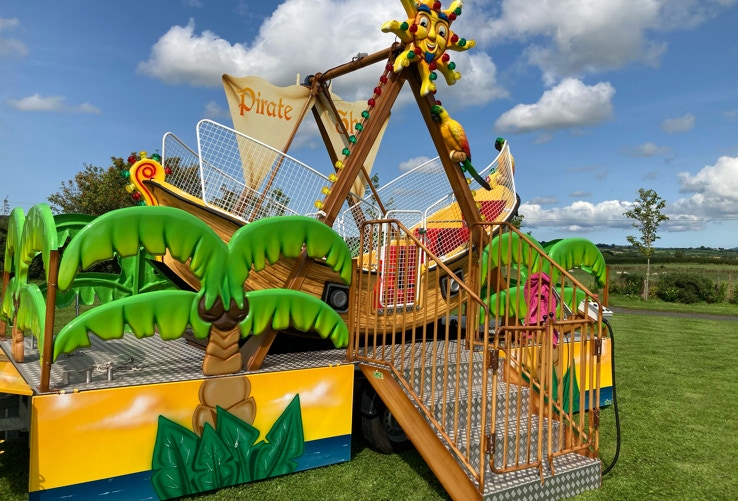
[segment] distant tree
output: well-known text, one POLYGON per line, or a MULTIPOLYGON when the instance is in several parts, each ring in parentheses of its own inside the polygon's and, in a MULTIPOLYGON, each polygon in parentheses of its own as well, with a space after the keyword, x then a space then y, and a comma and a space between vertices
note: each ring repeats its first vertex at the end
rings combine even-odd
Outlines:
POLYGON ((632 226, 640 231, 641 235, 640 238, 633 236, 627 236, 627 241, 639 251, 645 255, 647 259, 647 267, 644 288, 644 300, 648 301, 649 297, 649 282, 651 257, 653 253, 653 245, 656 240, 660 238, 657 234, 658 226, 663 222, 669 220, 668 216, 664 215, 662 211, 665 207, 666 203, 654 190, 639 188, 639 196, 634 202, 634 207, 623 214, 630 219, 634 220, 632 226))
POLYGON ((135 202, 125 188, 130 181, 121 175, 121 172, 131 166, 120 157, 111 157, 112 165, 106 169, 89 164, 85 164, 85 169, 75 174, 73 179, 62 182, 60 191, 49 196, 48 200, 52 209, 56 213, 78 213, 98 216, 116 209, 135 205, 135 202))
POLYGON ((519 230, 520 230, 523 223, 524 217, 524 215, 517 213, 509 220, 510 224, 519 230))

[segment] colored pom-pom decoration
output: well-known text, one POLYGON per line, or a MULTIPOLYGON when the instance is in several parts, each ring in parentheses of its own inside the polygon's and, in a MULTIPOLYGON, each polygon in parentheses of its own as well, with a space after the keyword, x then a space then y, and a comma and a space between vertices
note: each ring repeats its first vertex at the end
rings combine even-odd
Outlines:
POLYGON ((134 164, 137 160, 137 157, 133 155, 131 155, 127 158, 127 162, 130 164, 134 164))
POLYGON ((450 59, 450 55, 446 53, 444 53, 441 58, 442 61, 444 62, 448 62, 450 59))
POLYGON ((431 72, 428 77, 431 81, 435 81, 437 78, 437 73, 433 72, 431 72))
POLYGON ((374 94, 379 95, 381 95, 382 90, 380 86, 379 88, 378 86, 374 88, 374 94))
POLYGON ((142 160, 143 159, 147 158, 148 154, 146 151, 143 151, 139 152, 139 156, 142 160))
POLYGON ((335 162, 335 168, 340 170, 341 169, 345 166, 344 165, 342 161, 339 160, 335 162))
POLYGON ((361 112, 361 114, 362 118, 367 119, 370 117, 370 113, 366 110, 365 110, 361 112))
POLYGON ((360 123, 356 123, 354 127, 355 129, 356 130, 360 132, 363 131, 363 125, 360 123))
POLYGON ((171 175, 172 171, 171 167, 165 167, 164 169, 165 175, 171 175))
POLYGON ((322 193, 327 196, 328 195, 332 192, 331 191, 328 187, 323 187, 321 190, 322 193))
POLYGON ((322 209, 323 207, 323 202, 320 200, 316 200, 316 202, 314 204, 315 207, 319 209, 322 209))
POLYGON ((161 155, 157 153, 153 153, 151 157, 152 159, 153 160, 157 162, 161 162, 161 155))
POLYGON ((120 174, 123 179, 128 179, 130 176, 130 172, 127 170, 121 170, 120 174))
POLYGON ((349 148, 347 147, 345 147, 344 149, 343 147, 342 154, 345 156, 349 156, 351 152, 349 148))
POLYGON ((370 98, 367 102, 368 106, 371 107, 375 106, 376 102, 373 98, 370 98))
POLYGON ((454 34, 453 34, 450 39, 449 41, 453 44, 457 42, 458 42, 459 38, 458 35, 454 34))
POLYGON ((350 135, 348 139, 351 144, 355 144, 357 141, 357 139, 355 135, 350 135))
POLYGON ((411 26, 410 24, 409 31, 412 33, 416 33, 418 29, 418 25, 414 23, 411 26))
POLYGON ((437 10, 436 11, 441 9, 441 2, 439 1, 437 1, 433 3, 433 10, 437 10))
POLYGON ((329 181, 333 183, 334 183, 338 180, 338 176, 334 173, 331 173, 328 177, 329 181))
POLYGON ((405 21, 400 24, 400 29, 404 31, 407 31, 409 27, 409 24, 405 21))
POLYGON ((137 201, 141 199, 141 193, 137 191, 136 191, 131 194, 133 200, 137 201))
POLYGON ((447 66, 449 70, 454 70, 456 68, 456 64, 453 62, 449 62, 447 66))
POLYGON ((383 75, 379 79, 382 84, 387 83, 388 79, 387 76, 383 75))
POLYGON ((125 188, 128 193, 132 193, 136 190, 136 186, 132 183, 127 185, 126 186, 125 188))
POLYGON ((460 45, 462 47, 466 46, 467 42, 466 39, 462 38, 461 38, 458 43, 458 45, 460 45))

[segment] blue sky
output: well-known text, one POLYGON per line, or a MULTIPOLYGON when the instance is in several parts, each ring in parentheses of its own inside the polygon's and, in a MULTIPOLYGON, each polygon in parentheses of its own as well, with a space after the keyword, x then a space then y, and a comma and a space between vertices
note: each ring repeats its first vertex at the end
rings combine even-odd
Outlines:
MULTIPOLYGON (((476 165, 492 161, 494 137, 506 136, 516 160, 516 179, 525 229, 541 240, 581 236, 598 243, 627 244, 626 235, 639 235, 623 215, 642 188, 653 189, 665 200, 670 221, 660 226, 658 247, 738 247, 738 0, 468 0, 452 29, 478 44, 468 52, 452 55, 463 78, 453 87, 440 82, 437 97, 467 131, 476 165)), ((406 19, 400 0, 287 0, 282 2, 179 0, 104 2, 95 0, 2 2, 0 12, 0 199, 7 198, 11 208, 43 202, 86 164, 108 167, 111 156, 127 157, 132 151, 159 149, 163 133, 171 131, 195 148, 195 124, 204 117, 231 125, 220 75, 259 75, 281 86, 295 83, 296 75, 313 74, 346 62, 359 52, 373 52, 390 46, 395 36, 379 31, 383 21, 406 19)), ((404 167, 436 154, 406 88, 396 106, 375 166, 382 182, 392 180, 404 167)), ((330 167, 315 128, 304 127, 289 154, 326 173, 330 167)), ((333 83, 335 92, 347 99, 367 99, 376 83, 382 65, 375 65, 333 83)))

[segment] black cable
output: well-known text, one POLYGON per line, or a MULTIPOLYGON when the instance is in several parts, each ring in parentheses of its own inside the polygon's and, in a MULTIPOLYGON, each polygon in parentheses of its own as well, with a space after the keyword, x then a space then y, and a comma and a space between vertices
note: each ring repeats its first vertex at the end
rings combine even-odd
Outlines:
POLYGON ((611 361, 612 383, 613 407, 615 417, 616 435, 616 451, 611 463, 603 470, 602 475, 605 475, 613 468, 617 461, 619 456, 621 443, 621 434, 618 408, 616 390, 615 359, 615 344, 613 330, 607 319, 602 319, 608 329, 611 341, 611 361))

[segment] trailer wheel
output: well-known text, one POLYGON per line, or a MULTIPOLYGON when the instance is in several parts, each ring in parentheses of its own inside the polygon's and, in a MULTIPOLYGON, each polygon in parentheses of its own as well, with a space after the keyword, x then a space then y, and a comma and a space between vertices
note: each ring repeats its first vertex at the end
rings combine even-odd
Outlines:
POLYGON ((387 454, 396 453, 408 449, 412 444, 389 410, 373 388, 369 387, 363 391, 361 401, 361 419, 363 436, 372 447, 378 451, 387 454))

